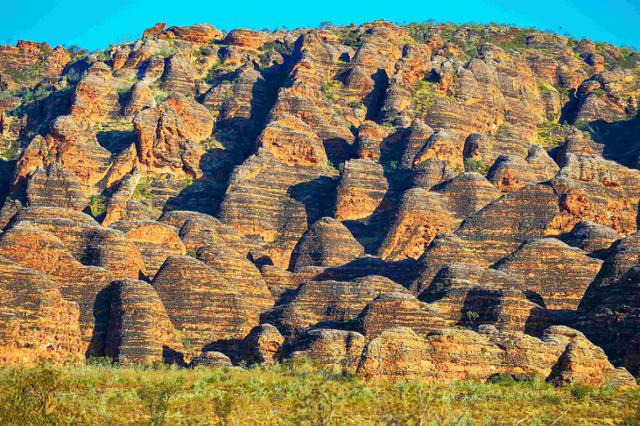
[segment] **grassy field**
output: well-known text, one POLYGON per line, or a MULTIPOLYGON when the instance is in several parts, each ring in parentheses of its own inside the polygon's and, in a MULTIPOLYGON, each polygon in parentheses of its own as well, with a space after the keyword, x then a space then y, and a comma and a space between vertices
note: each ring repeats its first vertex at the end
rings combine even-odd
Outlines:
POLYGON ((114 367, 105 365, 70 366, 66 367, 6 368, 0 370, 0 425, 7 425, 241 425, 273 424, 278 425, 387 425, 513 425, 640 424, 640 392, 636 390, 593 389, 575 386, 556 388, 540 380, 517 382, 506 378, 493 383, 460 382, 444 385, 415 382, 391 383, 366 381, 359 378, 336 375, 304 364, 245 369, 199 368, 195 369, 114 367))

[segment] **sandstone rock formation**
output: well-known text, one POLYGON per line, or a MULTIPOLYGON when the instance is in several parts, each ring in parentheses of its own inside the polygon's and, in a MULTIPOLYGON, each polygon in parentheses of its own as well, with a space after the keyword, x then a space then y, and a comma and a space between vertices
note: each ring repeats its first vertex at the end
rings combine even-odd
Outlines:
POLYGON ((637 286, 640 263, 640 118, 640 54, 630 49, 502 25, 397 24, 377 21, 353 26, 267 31, 237 29, 224 33, 208 23, 175 27, 162 22, 144 31, 140 40, 120 43, 92 53, 23 40, 0 51, 0 364, 75 361, 91 356, 109 356, 119 362, 222 366, 272 363, 302 356, 330 368, 377 378, 425 378, 429 380, 489 379, 495 374, 542 378, 557 384, 632 385, 627 370, 640 375, 637 286))
POLYGON ((112 283, 111 296, 111 304, 105 351, 105 355, 121 363, 151 364, 164 361, 169 362, 177 362, 179 353, 182 349, 181 343, 177 341, 172 324, 162 303, 156 291, 149 283, 133 280, 123 280, 112 283))
POLYGON ((3 299, 0 308, 0 335, 2 339, 0 346, 0 365, 23 364, 34 364, 43 360, 58 362, 81 361, 85 356, 82 348, 78 305, 63 298, 56 284, 44 274, 32 269, 23 267, 0 256, 0 288, 3 299))
POLYGON ((216 270, 189 256, 174 256, 167 258, 154 278, 152 284, 163 303, 187 354, 196 355, 204 349, 212 349, 237 350, 241 340, 257 323, 259 311, 244 300, 243 296, 221 275, 216 270))
POLYGON ((364 248, 356 241, 347 228, 335 219, 327 217, 318 220, 303 234, 293 251, 291 259, 291 270, 298 271, 307 266, 320 266, 324 267, 339 266, 353 260, 364 253, 364 248))

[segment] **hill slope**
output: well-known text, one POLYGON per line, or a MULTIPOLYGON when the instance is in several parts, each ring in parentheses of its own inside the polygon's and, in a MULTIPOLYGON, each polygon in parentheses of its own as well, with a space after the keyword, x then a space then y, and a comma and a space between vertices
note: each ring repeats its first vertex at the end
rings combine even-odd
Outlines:
POLYGON ((397 25, 376 21, 361 26, 265 32, 238 29, 225 34, 209 25, 148 28, 141 39, 91 54, 29 42, 0 47, 0 185, 5 201, 0 211, 2 279, 0 283, 1 363, 33 362, 44 357, 61 361, 106 355, 122 362, 228 363, 257 362, 300 356, 372 377, 486 378, 494 374, 537 375, 554 382, 635 384, 632 374, 640 374, 638 203, 640 199, 640 53, 627 49, 528 30, 490 25, 397 25))

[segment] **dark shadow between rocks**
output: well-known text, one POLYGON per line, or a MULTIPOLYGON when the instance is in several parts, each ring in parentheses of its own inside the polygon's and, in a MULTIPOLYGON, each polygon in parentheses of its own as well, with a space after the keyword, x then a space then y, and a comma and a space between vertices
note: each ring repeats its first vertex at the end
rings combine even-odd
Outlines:
POLYGON ((94 301, 93 310, 94 324, 91 341, 85 354, 85 358, 94 357, 100 357, 104 356, 107 332, 112 295, 113 285, 110 284, 98 292, 94 301))
POLYGON ((121 153, 136 142, 137 137, 135 131, 123 130, 109 130, 107 131, 96 132, 96 137, 100 146, 108 150, 113 155, 117 155, 121 153))
POLYGON ((335 193, 337 184, 336 180, 326 176, 321 176, 310 181, 297 184, 289 188, 289 196, 297 201, 301 202, 304 206, 307 218, 307 226, 311 226, 315 222, 322 217, 331 216, 333 203, 335 199, 335 193))
POLYGON ((417 277, 416 261, 412 259, 406 259, 394 262, 386 262, 377 257, 371 256, 364 256, 340 266, 326 269, 313 279, 317 281, 327 280, 348 281, 371 275, 379 275, 390 279, 406 287, 408 287, 417 277))

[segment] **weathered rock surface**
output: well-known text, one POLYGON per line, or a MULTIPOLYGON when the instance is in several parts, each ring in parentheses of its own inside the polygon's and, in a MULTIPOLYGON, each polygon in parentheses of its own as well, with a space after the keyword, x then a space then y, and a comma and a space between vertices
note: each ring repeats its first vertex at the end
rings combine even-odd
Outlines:
POLYGON ((356 320, 356 327, 369 339, 378 335, 386 329, 396 327, 407 327, 419 334, 425 334, 429 331, 443 327, 445 323, 442 316, 425 303, 419 301, 412 295, 404 291, 400 292, 385 292, 369 303, 356 320))
POLYGON ((540 305, 523 291, 524 286, 519 276, 467 263, 450 263, 442 267, 432 282, 419 296, 420 300, 428 302, 431 309, 444 319, 447 326, 462 326, 475 328, 483 324, 489 324, 502 331, 524 332, 534 335, 538 335, 553 322, 551 315, 540 305))
POLYGON ((276 327, 269 324, 260 324, 252 329, 248 335, 244 339, 242 343, 243 350, 242 359, 249 364, 270 364, 279 360, 282 355, 282 346, 285 340, 276 327))
POLYGON ((489 261, 494 262, 507 255, 519 246, 522 241, 529 239, 546 235, 554 225, 554 221, 559 213, 558 199, 552 188, 546 185, 538 184, 525 186, 521 190, 510 193, 500 198, 465 220, 455 234, 464 238, 479 251, 482 246, 482 257, 489 261))
POLYGON ((326 329, 321 328, 308 331, 297 340, 296 351, 292 353, 292 359, 297 357, 307 359, 326 368, 342 371, 349 373, 355 373, 365 344, 365 337, 356 332, 340 330, 326 329))
POLYGON ((457 217, 462 218, 466 218, 502 196, 502 194, 488 181, 482 175, 472 172, 467 172, 460 174, 445 182, 433 189, 446 197, 448 205, 457 217))
POLYGON ((77 177, 72 173, 66 170, 58 162, 45 167, 38 167, 30 178, 28 182, 26 190, 27 204, 30 206, 49 206, 67 208, 75 210, 82 210, 88 204, 89 198, 86 188, 82 186, 77 177))
POLYGON ((23 267, 0 256, 0 293, 2 300, 0 307, 0 364, 4 366, 10 364, 34 364, 46 360, 54 362, 78 362, 84 358, 79 321, 79 310, 77 304, 63 299, 57 285, 44 274, 35 270, 23 267))
POLYGON ((230 358, 226 355, 220 352, 214 351, 205 351, 193 359, 190 365, 193 367, 201 366, 212 367, 232 367, 232 363, 230 358))
POLYGON ((194 355, 201 352, 203 348, 228 352, 237 351, 240 342, 258 322, 258 309, 246 302, 245 297, 235 289, 233 285, 215 270, 204 263, 188 256, 169 256, 154 278, 152 283, 164 305, 187 354, 194 355))
POLYGON ((120 106, 114 78, 112 77, 111 70, 105 63, 97 62, 89 68, 85 77, 82 78, 76 87, 73 97, 70 114, 79 123, 85 124, 96 123, 109 118, 114 118, 120 112, 120 106))
POLYGON ((201 176, 200 165, 200 159, 205 151, 196 143, 210 137, 213 126, 213 118, 205 107, 179 94, 174 94, 161 103, 158 107, 145 109, 139 112, 133 120, 134 127, 138 136, 136 143, 139 162, 150 171, 171 173, 179 175, 184 174, 195 178, 201 176))
POLYGON ((455 231, 460 221, 447 209, 446 200, 441 194, 429 191, 422 188, 412 188, 404 193, 394 220, 386 236, 379 249, 379 256, 386 260, 398 260, 408 257, 418 259, 438 233, 455 231))
POLYGON ((339 220, 353 220, 366 218, 380 210, 385 209, 384 198, 389 188, 383 167, 374 161, 363 159, 356 159, 345 162, 342 170, 336 192, 335 217, 339 220))
POLYGON ((416 378, 427 378, 438 381, 473 379, 485 380, 495 374, 509 374, 517 376, 538 376, 554 382, 563 381, 598 386, 609 384, 621 386, 635 386, 635 380, 626 370, 614 368, 604 357, 602 350, 589 342, 581 333, 566 327, 555 326, 546 330, 542 340, 525 335, 491 332, 487 329, 480 333, 449 328, 422 338, 409 329, 401 327, 387 330, 366 345, 357 371, 366 377, 373 377, 381 379, 416 378))
POLYGON ((585 221, 580 221, 569 232, 561 236, 562 241, 570 245, 581 249, 589 253, 600 252, 610 247, 612 243, 620 238, 620 235, 611 228, 591 222, 585 221))
POLYGON ((175 336, 173 326, 161 301, 156 291, 149 283, 133 280, 121 280, 112 283, 111 296, 111 303, 105 351, 105 355, 121 363, 150 364, 161 362, 177 362, 182 346, 175 336))
POLYGON ((0 254, 7 262, 0 283, 0 307, 3 363, 73 360, 84 355, 112 356, 123 362, 170 362, 216 365, 271 363, 287 357, 308 356, 326 366, 372 377, 487 380, 492 374, 539 375, 555 383, 629 384, 629 375, 609 362, 640 375, 640 338, 635 297, 640 248, 638 233, 640 193, 639 53, 602 43, 575 42, 563 36, 498 25, 419 24, 406 26, 377 21, 356 26, 266 31, 236 29, 224 34, 211 25, 169 26, 162 22, 144 31, 140 40, 120 43, 93 54, 25 40, 0 49, 0 254), (574 330, 558 327, 567 324, 582 330, 604 353, 574 330))
POLYGON ((222 242, 216 244, 204 246, 197 250, 196 257, 222 275, 229 283, 233 285, 234 289, 244 296, 246 302, 259 311, 267 310, 273 306, 273 298, 260 272, 254 264, 246 258, 226 245, 222 242))
POLYGON ((585 292, 598 273, 602 264, 600 260, 591 258, 583 251, 569 246, 555 238, 543 238, 525 242, 510 255, 496 263, 494 267, 501 271, 521 276, 524 281, 522 289, 530 294, 529 298, 549 309, 562 309, 575 310, 578 306, 583 297, 585 292))
POLYGON ((285 335, 289 335, 297 330, 323 322, 334 321, 347 321, 356 318, 371 300, 382 294, 390 292, 400 292, 409 293, 402 286, 386 278, 378 276, 370 276, 347 282, 335 281, 310 281, 300 285, 288 303, 276 306, 266 318, 273 319, 271 323, 278 327, 285 335))
MULTIPOLYGON (((57 285, 62 296, 67 300, 77 303, 80 309, 80 329, 82 340, 82 353, 99 356, 103 353, 106 334, 108 305, 108 287, 112 277, 107 270, 93 266, 85 266, 73 258, 61 240, 51 233, 40 230, 23 222, 0 235, 0 253, 18 264, 22 266, 40 271, 50 276, 57 285)), ((67 313, 68 318, 72 318, 72 314, 67 313)))
POLYGON ((168 257, 172 255, 182 255, 186 254, 186 250, 182 242, 179 237, 176 229, 168 225, 154 221, 119 221, 112 224, 111 228, 115 229, 122 232, 128 240, 136 246, 144 259, 145 267, 148 276, 153 277, 168 257))
POLYGON ((364 248, 356 240, 347 228, 337 220, 329 217, 324 217, 315 222, 302 236, 293 251, 291 259, 291 270, 298 271, 307 266, 315 266, 328 267, 339 266, 357 258, 364 253, 364 248))

